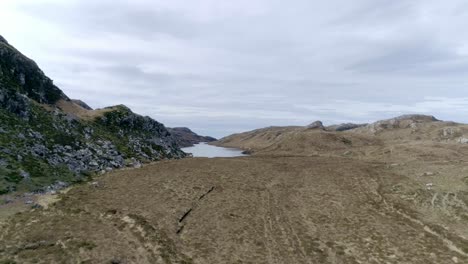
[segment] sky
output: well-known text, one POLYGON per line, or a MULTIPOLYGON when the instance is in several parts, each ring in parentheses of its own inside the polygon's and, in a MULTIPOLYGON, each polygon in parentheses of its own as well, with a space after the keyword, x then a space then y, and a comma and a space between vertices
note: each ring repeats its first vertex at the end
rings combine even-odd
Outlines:
POLYGON ((27 56, 35 60, 44 72, 71 98, 82 99, 95 109, 122 103, 141 114, 150 116, 170 127, 185 126, 201 134, 220 137, 234 133, 274 125, 305 125, 320 119, 326 124, 349 122, 365 123, 409 113, 429 114, 445 120, 468 122, 468 2, 461 0, 335 0, 321 1, 299 0, 238 0, 234 1, 202 0, 193 1, 183 0, 0 0, 0 34, 27 56))

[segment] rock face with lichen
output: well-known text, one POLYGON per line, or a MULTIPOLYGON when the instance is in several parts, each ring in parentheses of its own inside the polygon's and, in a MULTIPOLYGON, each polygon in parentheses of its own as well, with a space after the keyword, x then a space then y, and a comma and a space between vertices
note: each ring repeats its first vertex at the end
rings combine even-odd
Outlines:
POLYGON ((93 110, 83 102, 69 99, 39 68, 35 62, 26 57, 9 44, 4 38, 0 36, 0 194, 15 191, 40 191, 60 183, 69 183, 81 181, 95 172, 107 171, 126 166, 139 166, 141 162, 154 161, 171 158, 180 158, 185 156, 174 138, 164 125, 150 118, 133 113, 130 109, 122 105, 98 110, 93 110), (89 118, 82 118, 85 114, 89 118))
POLYGON ((370 134, 378 134, 379 132, 386 131, 394 129, 417 128, 419 124, 439 122, 440 121, 433 116, 429 115, 414 114, 404 115, 389 119, 377 121, 377 122, 369 124, 355 128, 357 132, 366 132, 370 134))
POLYGON ((308 125, 307 128, 310 129, 324 129, 323 123, 320 121, 314 121, 314 122, 308 125))

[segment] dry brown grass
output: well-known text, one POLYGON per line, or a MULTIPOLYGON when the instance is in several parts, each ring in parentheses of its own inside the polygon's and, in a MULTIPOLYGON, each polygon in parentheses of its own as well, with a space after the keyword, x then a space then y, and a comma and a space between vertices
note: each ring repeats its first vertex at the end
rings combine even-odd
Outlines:
POLYGON ((255 153, 260 154, 303 155, 314 155, 325 152, 331 152, 335 151, 342 152, 352 149, 369 146, 379 146, 383 143, 377 138, 365 135, 355 134, 349 134, 338 132, 330 132, 318 129, 310 129, 302 127, 272 127, 233 135, 212 143, 212 144, 221 146, 238 148, 255 151, 255 153))
POLYGON ((111 107, 100 109, 92 110, 88 110, 73 102, 74 101, 59 100, 56 104, 56 106, 64 112, 68 114, 70 114, 79 118, 79 119, 86 120, 92 120, 102 116, 107 112, 110 112, 116 109, 115 107, 111 107))
MULTIPOLYGON (((461 263, 467 262, 468 244, 460 235, 466 235, 466 222, 460 209, 451 205, 442 206, 444 200, 438 201, 434 209, 425 206, 436 192, 442 194, 446 192, 438 182, 433 190, 427 190, 416 178, 402 175, 412 169, 415 176, 424 171, 418 163, 408 164, 404 169, 379 162, 358 161, 354 159, 335 157, 315 157, 256 156, 243 158, 189 159, 156 163, 137 170, 117 171, 99 178, 98 184, 78 186, 63 196, 62 200, 46 210, 38 210, 16 216, 1 229, 0 256, 22 263, 29 263, 36 259, 40 263, 60 263, 72 259, 76 262, 97 263, 108 263, 112 260, 119 260, 123 263, 366 263, 371 259, 376 263, 450 263, 454 257, 461 263), (448 221, 440 218, 448 213, 453 217, 448 221), (450 232, 441 226, 450 225, 450 232)), ((468 198, 461 191, 467 188, 452 189, 447 185, 451 192, 457 193, 456 198, 448 196, 445 201, 458 202, 468 198)), ((447 167, 437 166, 440 175, 447 175, 463 169, 448 163, 447 167)), ((443 183, 455 181, 449 177, 443 183)))

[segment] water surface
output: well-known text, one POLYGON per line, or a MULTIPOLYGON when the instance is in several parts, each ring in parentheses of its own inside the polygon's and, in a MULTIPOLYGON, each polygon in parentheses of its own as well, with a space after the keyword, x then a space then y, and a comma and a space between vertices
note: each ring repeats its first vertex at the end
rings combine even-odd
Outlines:
POLYGON ((242 154, 242 150, 233 148, 228 148, 209 145, 206 143, 200 143, 191 147, 183 148, 181 149, 185 152, 188 153, 192 153, 194 157, 206 157, 210 158, 219 157, 229 157, 246 156, 248 155, 242 154))

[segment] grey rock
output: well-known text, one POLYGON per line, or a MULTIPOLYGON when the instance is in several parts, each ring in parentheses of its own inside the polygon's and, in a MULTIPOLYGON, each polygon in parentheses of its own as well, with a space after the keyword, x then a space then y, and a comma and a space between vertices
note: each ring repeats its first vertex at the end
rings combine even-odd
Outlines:
POLYGON ((14 202, 14 199, 13 199, 9 197, 5 197, 4 200, 4 204, 9 204, 14 202))
POLYGON ((72 99, 71 101, 78 105, 87 110, 94 110, 91 107, 81 100, 77 99, 72 99))
POLYGON ((338 132, 350 130, 368 125, 369 124, 362 124, 346 123, 342 123, 344 124, 334 125, 326 127, 326 130, 332 131, 336 131, 338 132))
POLYGON ((460 128, 446 127, 447 128, 443 128, 441 133, 443 137, 450 137, 455 135, 456 134, 461 132, 460 128))
POLYGON ((415 129, 419 126, 416 124, 423 123, 435 122, 440 121, 433 116, 414 114, 416 115, 404 115, 394 118, 378 121, 358 129, 366 131, 374 134, 380 131, 384 130, 400 128, 411 128, 415 129))
POLYGON ((434 122, 439 121, 438 119, 433 116, 429 115, 415 114, 409 114, 405 115, 402 115, 388 120, 395 120, 399 121, 404 120, 410 120, 418 122, 434 122))
POLYGON ((31 147, 31 154, 37 157, 45 157, 49 152, 48 148, 44 145, 38 144, 36 144, 31 147))
POLYGON ((110 163, 113 167, 118 168, 122 166, 117 162, 115 161, 110 161, 110 163))
POLYGON ((0 108, 2 108, 13 114, 14 114, 23 119, 27 120, 29 117, 31 109, 31 104, 28 98, 24 95, 17 92, 13 92, 2 89, 0 89, 0 108))
POLYGON ((8 155, 13 155, 13 152, 10 148, 0 147, 0 151, 8 155))
POLYGON ((20 73, 19 75, 19 79, 20 85, 25 85, 26 81, 26 77, 25 77, 24 73, 20 73))
POLYGON ((32 138, 40 140, 43 140, 43 135, 41 133, 34 131, 30 131, 29 136, 32 138))
POLYGON ((31 176, 30 175, 29 173, 23 170, 20 170, 20 176, 24 178, 22 179, 29 180, 31 176))
POLYGON ((70 185, 69 184, 61 181, 58 181, 44 188, 44 193, 56 194, 57 192, 58 191, 66 188, 70 185))
POLYGON ((316 121, 312 123, 307 126, 307 128, 312 129, 324 129, 323 123, 320 121, 316 121))

